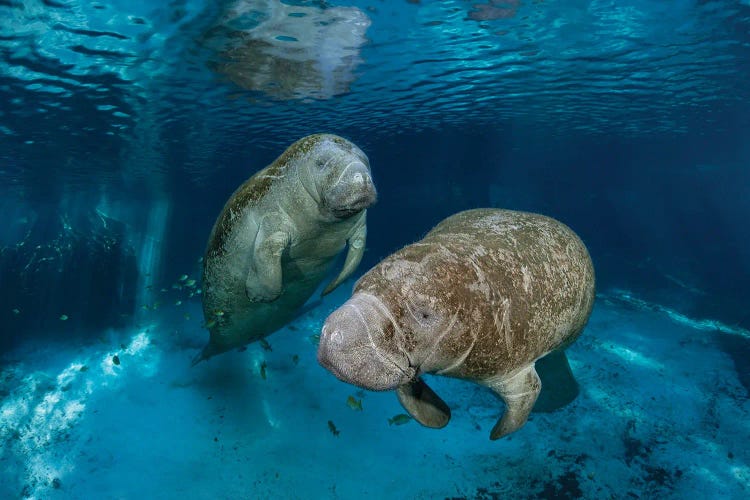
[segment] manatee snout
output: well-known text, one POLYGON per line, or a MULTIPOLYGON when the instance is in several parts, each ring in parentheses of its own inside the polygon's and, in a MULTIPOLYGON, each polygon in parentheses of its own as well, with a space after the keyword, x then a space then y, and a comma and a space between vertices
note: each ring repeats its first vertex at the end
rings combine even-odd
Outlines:
POLYGON ((324 195, 324 204, 336 218, 346 218, 358 213, 374 204, 377 200, 377 193, 368 167, 360 161, 352 161, 346 165, 324 195))
POLYGON ((367 301, 355 296, 329 315, 322 329, 317 355, 319 363, 341 380, 369 390, 381 391, 394 389, 407 378, 405 367, 400 366, 399 362, 377 345, 388 319, 367 301))

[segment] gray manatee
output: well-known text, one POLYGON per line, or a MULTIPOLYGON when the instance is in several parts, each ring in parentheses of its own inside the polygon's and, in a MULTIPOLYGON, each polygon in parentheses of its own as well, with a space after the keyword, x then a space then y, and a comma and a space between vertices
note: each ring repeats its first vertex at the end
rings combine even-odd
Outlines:
POLYGON ((376 201, 376 190, 372 180, 367 156, 354 144, 336 135, 318 134, 302 138, 293 144, 269 166, 256 173, 236 190, 225 205, 212 230, 204 258, 203 279, 203 312, 211 340, 194 360, 194 364, 209 357, 266 337, 290 321, 327 275, 340 252, 348 245, 348 252, 342 270, 324 290, 323 295, 331 292, 352 273, 361 260, 365 248, 366 230, 366 209, 376 201))
POLYGON ((362 276, 356 284, 352 297, 328 317, 322 329, 318 353, 318 361, 341 380, 371 390, 395 390, 402 405, 420 424, 440 429, 450 420, 450 408, 422 381, 422 374, 435 374, 463 379, 489 387, 505 402, 506 410, 489 435, 495 440, 519 429, 525 423, 542 387, 534 363, 549 353, 564 357, 563 350, 579 336, 591 313, 594 297, 594 270, 586 246, 566 225, 543 215, 498 209, 477 209, 458 213, 440 222, 423 239, 390 255, 362 276))

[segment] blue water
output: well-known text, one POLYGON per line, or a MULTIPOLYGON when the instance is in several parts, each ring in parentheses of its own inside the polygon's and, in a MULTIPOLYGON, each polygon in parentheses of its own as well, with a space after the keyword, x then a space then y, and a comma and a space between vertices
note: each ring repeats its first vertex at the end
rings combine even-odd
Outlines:
POLYGON ((750 493, 748 405, 750 334, 750 2, 744 0, 688 1, 377 0, 338 2, 260 0, 84 1, 68 0, 0 0, 0 341, 0 497, 67 498, 577 498, 744 498, 750 493), (316 364, 313 334, 351 291, 351 281, 291 325, 270 337, 272 352, 255 345, 191 370, 188 362, 206 340, 198 293, 179 285, 182 274, 199 281, 201 259, 214 221, 233 189, 299 138, 315 132, 334 132, 356 143, 369 157, 380 200, 369 212, 367 250, 355 278, 456 211, 489 206, 542 212, 569 224, 589 247, 596 269, 598 297, 592 321, 568 354, 582 390, 575 402, 551 414, 536 414, 515 436, 497 443, 486 440, 501 405, 490 395, 468 384, 434 378, 455 416, 449 427, 435 432, 410 423, 391 427, 387 419, 402 411, 391 393, 357 393, 316 364), (364 400, 361 414, 345 405, 349 394, 364 400), (334 421, 341 435, 331 434, 326 421, 334 421))

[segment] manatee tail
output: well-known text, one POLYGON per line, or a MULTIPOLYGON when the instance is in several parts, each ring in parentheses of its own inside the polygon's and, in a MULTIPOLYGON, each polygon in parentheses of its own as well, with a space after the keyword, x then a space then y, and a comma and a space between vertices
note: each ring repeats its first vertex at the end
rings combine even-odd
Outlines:
POLYGON ((308 302, 301 307, 295 314, 294 319, 300 318, 304 315, 320 306, 324 302, 320 299, 315 299, 315 300, 308 302))
POLYGON ((213 343, 209 342, 192 360, 191 367, 195 366, 202 361, 207 360, 220 352, 213 343))

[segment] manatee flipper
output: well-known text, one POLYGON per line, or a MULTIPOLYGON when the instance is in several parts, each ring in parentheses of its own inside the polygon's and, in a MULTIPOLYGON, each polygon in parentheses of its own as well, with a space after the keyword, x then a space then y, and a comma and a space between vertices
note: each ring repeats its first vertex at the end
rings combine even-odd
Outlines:
POLYGON ((417 421, 424 426, 432 428, 442 428, 449 422, 451 415, 449 406, 420 378, 418 378, 405 385, 399 386, 396 390, 399 401, 408 413, 417 421))
POLYGON ((482 381, 482 384, 487 386, 500 396, 506 405, 506 410, 491 431, 490 439, 495 440, 505 436, 519 429, 526 421, 532 409, 541 389, 541 382, 533 363, 519 370, 514 376, 502 378, 497 377, 482 381))
POLYGON ((555 350, 535 362, 535 368, 541 380, 542 388, 533 408, 533 412, 552 412, 565 406, 574 400, 580 391, 572 372, 564 350, 555 350))
POLYGON ((366 228, 365 217, 366 213, 363 213, 360 220, 355 229, 353 234, 347 241, 348 249, 345 261, 342 269, 336 278, 334 279, 326 286, 321 295, 324 296, 331 292, 350 276, 357 267, 362 259, 365 247, 366 237, 366 228))
POLYGON ((257 236, 252 262, 245 283, 245 291, 248 299, 254 302, 270 302, 278 298, 282 291, 282 277, 281 256, 291 240, 290 233, 284 230, 266 231, 267 226, 263 225, 257 236))

